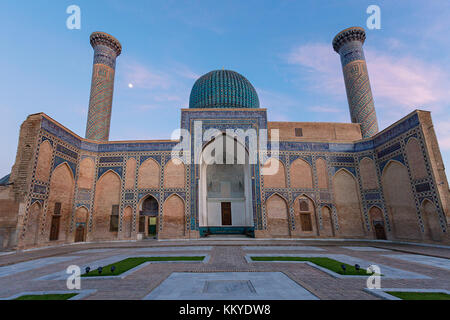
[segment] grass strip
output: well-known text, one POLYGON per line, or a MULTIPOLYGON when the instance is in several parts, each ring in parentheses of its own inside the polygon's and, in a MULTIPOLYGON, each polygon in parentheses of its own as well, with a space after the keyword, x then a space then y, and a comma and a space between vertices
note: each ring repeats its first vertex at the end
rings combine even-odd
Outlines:
POLYGON ((67 300, 77 295, 77 293, 69 293, 67 294, 44 294, 28 295, 24 295, 14 299, 15 300, 67 300))
POLYGON ((387 292, 387 293, 403 300, 450 300, 450 295, 445 293, 437 292, 401 292, 389 291, 391 292, 387 292))
POLYGON ((174 257, 138 257, 128 258, 108 265, 103 267, 102 273, 100 274, 97 269, 92 270, 88 273, 82 274, 82 277, 105 276, 116 276, 136 267, 143 263, 151 261, 168 261, 166 262, 175 261, 201 261, 206 257, 202 256, 176 256, 174 257), (110 271, 112 266, 116 268, 114 272, 110 271))
POLYGON ((354 266, 332 259, 325 257, 303 257, 281 256, 253 256, 250 258, 254 261, 306 261, 311 262, 317 265, 325 268, 339 274, 343 275, 347 275, 368 276, 374 273, 367 273, 365 269, 361 268, 358 272, 354 266), (345 273, 341 266, 345 264, 346 270, 345 273))

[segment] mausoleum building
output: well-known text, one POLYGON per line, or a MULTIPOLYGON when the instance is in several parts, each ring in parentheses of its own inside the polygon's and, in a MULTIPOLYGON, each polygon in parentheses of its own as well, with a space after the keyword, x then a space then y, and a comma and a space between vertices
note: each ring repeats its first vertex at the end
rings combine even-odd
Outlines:
POLYGON ((96 32, 91 35, 94 57, 90 102, 85 137, 79 136, 44 113, 30 114, 21 126, 16 159, 10 175, 0 181, 0 247, 20 249, 87 241, 138 240, 150 237, 161 239, 192 239, 214 235, 242 235, 259 238, 319 238, 374 239, 444 243, 449 243, 449 188, 430 112, 417 109, 383 130, 379 130, 363 48, 365 30, 354 26, 339 33, 333 40, 333 48, 340 55, 352 123, 304 122, 274 122, 267 118, 266 109, 260 106, 257 92, 249 81, 239 73, 228 70, 216 70, 203 75, 194 83, 190 96, 189 108, 181 109, 179 140, 109 141, 116 60, 123 51, 119 41, 106 33, 96 32))

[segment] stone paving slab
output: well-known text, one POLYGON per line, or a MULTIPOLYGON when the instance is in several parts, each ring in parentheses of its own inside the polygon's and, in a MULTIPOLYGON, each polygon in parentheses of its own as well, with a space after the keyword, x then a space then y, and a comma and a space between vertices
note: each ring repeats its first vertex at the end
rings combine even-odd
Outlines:
POLYGON ((348 246, 344 247, 340 247, 342 248, 354 251, 374 252, 387 252, 392 250, 383 249, 374 247, 366 247, 360 246, 362 247, 356 246, 348 246))
POLYGON ((173 251, 211 251, 213 247, 211 246, 181 246, 179 247, 159 247, 139 248, 135 249, 132 251, 141 252, 145 252, 149 251, 153 252, 166 251, 168 252, 173 251))
POLYGON ((221 272, 219 273, 173 273, 148 295, 144 297, 144 300, 281 300, 285 299, 304 300, 317 300, 318 298, 281 272, 233 272, 225 273, 221 272))
MULTIPOLYGON (((450 250, 443 248, 382 242, 358 241, 311 241, 291 240, 261 241, 253 239, 251 241, 201 240, 162 242, 151 240, 136 242, 117 242, 78 244, 21 252, 0 256, 0 270, 13 264, 28 262, 34 264, 42 259, 66 257, 73 260, 69 260, 37 267, 30 272, 15 272, 0 278, 0 295, 5 298, 21 292, 66 290, 66 280, 68 276, 63 269, 72 264, 95 267, 94 262, 103 266, 118 261, 121 257, 129 255, 133 256, 210 255, 210 260, 206 263, 160 263, 148 264, 123 279, 108 279, 88 281, 82 281, 82 289, 96 289, 97 292, 87 297, 88 300, 105 299, 141 299, 148 295, 174 273, 230 273, 235 272, 242 273, 281 272, 320 299, 347 299, 351 300, 372 299, 383 299, 365 291, 367 276, 350 276, 336 277, 316 267, 300 263, 247 263, 245 255, 253 252, 253 254, 285 255, 296 254, 300 256, 314 256, 336 254, 344 255, 379 265, 385 275, 384 265, 399 270, 427 276, 419 278, 396 278, 382 277, 382 287, 397 288, 450 288, 450 278, 448 269, 392 258, 396 255, 412 255, 417 254, 428 257, 449 257, 450 250), (349 251, 341 246, 362 247, 375 246, 392 252, 364 251, 349 251), (272 251, 268 250, 246 251, 243 247, 296 247, 295 250, 272 251), (306 247, 315 247, 326 250, 307 251, 299 250, 306 247), (33 281, 37 278, 44 280, 55 279, 60 281, 33 281), (202 249, 198 252, 190 251, 191 247, 202 249)), ((216 279, 209 282, 205 293, 217 294, 221 291, 251 291, 253 284, 244 279, 222 281, 216 279)), ((351 264, 355 263, 351 261, 342 261, 351 264)))
POLYGON ((84 250, 73 252, 73 254, 84 254, 101 253, 110 252, 116 250, 114 249, 86 249, 88 250, 84 250))
POLYGON ((422 264, 439 268, 447 270, 450 270, 450 259, 433 257, 420 255, 405 254, 402 254, 398 255, 385 255, 385 257, 393 258, 402 260, 410 262, 422 264))
MULTIPOLYGON (((346 255, 338 254, 283 254, 283 256, 298 257, 323 257, 328 258, 351 265, 359 264, 362 269, 367 269, 371 265, 378 265, 381 271, 382 278, 411 279, 431 279, 429 276, 395 268, 385 265, 346 255)), ((252 257, 263 256, 275 256, 272 254, 247 254, 245 257, 248 263, 306 263, 327 273, 337 278, 360 278, 365 276, 349 275, 342 275, 307 261, 255 261, 250 258, 252 257)))
POLYGON ((290 251, 288 250, 295 251, 325 251, 325 249, 320 248, 312 246, 243 246, 242 249, 246 251, 262 251, 260 250, 267 251, 290 251))
POLYGON ((11 265, 0 267, 0 277, 4 277, 13 275, 19 273, 33 270, 39 268, 45 267, 51 265, 79 258, 78 256, 71 256, 67 257, 55 257, 45 258, 23 262, 11 265))

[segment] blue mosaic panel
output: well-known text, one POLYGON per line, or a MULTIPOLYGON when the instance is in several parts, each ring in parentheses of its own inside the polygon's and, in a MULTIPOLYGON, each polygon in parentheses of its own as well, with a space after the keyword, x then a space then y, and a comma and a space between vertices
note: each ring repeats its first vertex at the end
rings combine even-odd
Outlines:
POLYGON ((58 166, 63 163, 66 162, 69 166, 72 171, 74 178, 76 175, 76 171, 77 165, 74 163, 66 160, 60 157, 56 156, 54 161, 53 170, 58 166))
POLYGON ((377 154, 378 158, 381 158, 388 154, 389 154, 401 148, 401 147, 400 143, 396 143, 384 149, 377 154))
POLYGON ((430 184, 428 183, 421 183, 423 184, 419 184, 415 186, 415 188, 418 193, 427 191, 431 190, 430 184))
POLYGON ((66 148, 63 146, 59 144, 58 144, 56 149, 57 151, 62 153, 72 158, 76 159, 78 158, 78 154, 75 152, 66 148))
POLYGON ((134 194, 132 193, 125 193, 124 197, 126 201, 127 200, 133 200, 134 198, 134 194))
POLYGON ((123 168, 121 167, 117 167, 118 166, 114 167, 101 167, 98 169, 98 173, 97 178, 98 179, 106 172, 110 170, 116 172, 121 178, 122 176, 123 168))
POLYGON ((365 199, 366 200, 376 200, 381 199, 381 195, 378 193, 367 193, 367 195, 366 193, 364 197, 365 199))
POLYGON ((46 194, 47 189, 46 186, 38 185, 34 185, 33 190, 34 193, 42 194, 46 194))
POLYGON ((336 156, 332 157, 330 157, 330 161, 332 162, 347 163, 354 163, 354 161, 355 161, 353 157, 336 156))
POLYGON ((383 172, 383 170, 386 165, 390 160, 394 160, 398 161, 403 164, 405 164, 404 159, 402 155, 399 155, 390 159, 388 159, 380 163, 379 162, 380 172, 383 172))
POLYGON ((99 160, 100 163, 108 163, 121 162, 123 161, 123 157, 101 157, 99 160))

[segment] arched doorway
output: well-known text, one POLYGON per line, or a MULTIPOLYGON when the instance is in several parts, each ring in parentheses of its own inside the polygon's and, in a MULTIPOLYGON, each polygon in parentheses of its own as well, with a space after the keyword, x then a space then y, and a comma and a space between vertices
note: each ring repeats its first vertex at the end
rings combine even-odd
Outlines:
POLYGON ((86 208, 84 207, 80 207, 76 210, 75 219, 76 226, 75 233, 75 237, 74 241, 77 242, 83 242, 85 241, 86 231, 85 233, 86 228, 86 224, 88 216, 88 212, 86 208))
POLYGON ((158 201, 152 196, 150 195, 142 201, 140 213, 139 218, 139 226, 138 231, 146 237, 155 237, 157 234, 159 207, 158 201))
POLYGON ((220 134, 204 147, 200 159, 199 202, 199 215, 200 235, 205 236, 211 234, 246 234, 252 236, 254 231, 253 222, 252 202, 251 179, 249 159, 249 155, 244 145, 236 138, 224 134, 220 134))
POLYGON ((382 240, 386 240, 386 234, 384 225, 384 221, 382 211, 377 207, 372 207, 369 211, 369 216, 373 232, 376 239, 382 240))

